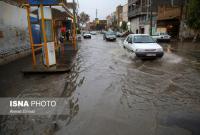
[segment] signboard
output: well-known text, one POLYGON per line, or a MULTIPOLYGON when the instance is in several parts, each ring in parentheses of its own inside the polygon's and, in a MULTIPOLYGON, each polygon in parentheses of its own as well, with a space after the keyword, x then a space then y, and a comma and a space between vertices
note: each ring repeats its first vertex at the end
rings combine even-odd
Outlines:
POLYGON ((41 5, 39 4, 48 5, 52 5, 59 4, 59 0, 28 0, 28 3, 31 5, 41 5))

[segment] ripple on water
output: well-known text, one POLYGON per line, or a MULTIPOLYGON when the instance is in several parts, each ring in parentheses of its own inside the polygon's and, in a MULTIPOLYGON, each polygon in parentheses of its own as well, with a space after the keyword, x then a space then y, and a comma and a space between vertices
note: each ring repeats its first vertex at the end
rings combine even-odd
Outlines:
POLYGON ((165 53, 164 58, 163 56, 162 60, 168 63, 175 63, 173 64, 181 63, 183 60, 183 58, 175 54, 169 53, 165 53))
POLYGON ((141 71, 145 73, 147 73, 153 75, 164 75, 165 73, 165 72, 157 69, 151 68, 145 67, 147 66, 142 66, 138 69, 141 71))
POLYGON ((136 60, 136 58, 134 54, 126 51, 127 50, 125 50, 121 48, 118 48, 114 49, 110 52, 115 60, 119 61, 123 63, 130 64, 134 61, 132 60, 136 60))

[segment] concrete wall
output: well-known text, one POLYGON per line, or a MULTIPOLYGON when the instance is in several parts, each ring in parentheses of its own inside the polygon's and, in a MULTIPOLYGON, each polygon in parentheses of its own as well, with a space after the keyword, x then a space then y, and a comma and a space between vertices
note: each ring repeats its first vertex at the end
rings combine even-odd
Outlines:
POLYGON ((148 24, 146 25, 144 25, 144 30, 145 28, 144 33, 145 34, 150 34, 150 25, 148 24))
POLYGON ((130 22, 130 27, 132 32, 135 33, 136 33, 137 28, 139 33, 139 17, 137 18, 131 19, 130 22))
POLYGON ((179 38, 182 40, 187 39, 193 39, 195 35, 195 32, 189 28, 188 27, 185 22, 186 21, 181 21, 179 34, 179 38))
POLYGON ((9 50, 23 46, 29 46, 29 37, 28 32, 27 19, 26 10, 12 5, 6 3, 2 1, 0 1, 0 30, 1 34, 0 39, 0 50, 9 50))

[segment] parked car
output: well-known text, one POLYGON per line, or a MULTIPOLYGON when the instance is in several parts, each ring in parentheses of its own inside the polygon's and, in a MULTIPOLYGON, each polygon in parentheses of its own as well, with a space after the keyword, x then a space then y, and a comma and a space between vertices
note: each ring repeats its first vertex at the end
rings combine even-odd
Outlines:
POLYGON ((107 32, 103 30, 104 31, 99 32, 102 34, 105 34, 107 32))
POLYGON ((146 34, 130 34, 125 40, 123 46, 132 52, 138 57, 144 58, 149 57, 158 58, 156 57, 160 58, 163 57, 164 53, 163 48, 157 43, 155 41, 152 37, 146 34))
POLYGON ((116 36, 118 37, 122 37, 123 34, 119 32, 116 32, 116 36))
POLYGON ((116 34, 113 32, 106 32, 103 37, 104 40, 111 41, 116 41, 116 34))
POLYGON ((90 31, 90 34, 95 35, 98 33, 96 31, 92 31, 91 33, 90 31))
POLYGON ((82 39, 82 38, 81 34, 77 34, 77 41, 81 41, 82 39))
POLYGON ((152 36, 154 40, 159 41, 157 42, 161 41, 165 41, 169 42, 171 40, 171 36, 166 33, 162 32, 161 32, 159 33, 158 33, 152 36))
POLYGON ((84 39, 88 38, 91 39, 91 34, 89 32, 85 32, 83 35, 84 39))

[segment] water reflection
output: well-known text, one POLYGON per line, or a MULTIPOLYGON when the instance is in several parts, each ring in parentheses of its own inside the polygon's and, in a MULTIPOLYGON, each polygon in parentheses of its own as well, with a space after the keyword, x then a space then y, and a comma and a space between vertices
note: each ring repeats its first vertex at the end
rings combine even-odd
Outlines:
MULTIPOLYGON (((78 92, 76 92, 77 87, 81 87, 84 83, 85 79, 86 78, 80 74, 84 70, 81 68, 82 60, 77 54, 77 59, 76 63, 73 67, 71 72, 67 74, 63 75, 56 75, 51 76, 51 77, 56 80, 53 81, 58 81, 55 79, 60 79, 58 80, 62 82, 64 88, 60 96, 58 97, 66 98, 66 101, 68 105, 68 109, 65 109, 64 115, 39 116, 31 116, 27 115, 15 116, 1 116, 0 119, 0 133, 3 134, 9 135, 16 134, 38 134, 49 135, 53 134, 60 129, 63 128, 68 125, 77 114, 78 114, 79 110, 79 97, 78 92)), ((21 98, 30 97, 43 97, 48 90, 45 90, 43 94, 41 91, 43 90, 36 89, 32 91, 28 90, 25 90, 17 97, 21 98)), ((42 75, 42 79, 49 78, 49 75, 47 78, 42 75)), ((32 77, 35 78, 35 76, 32 77)))

